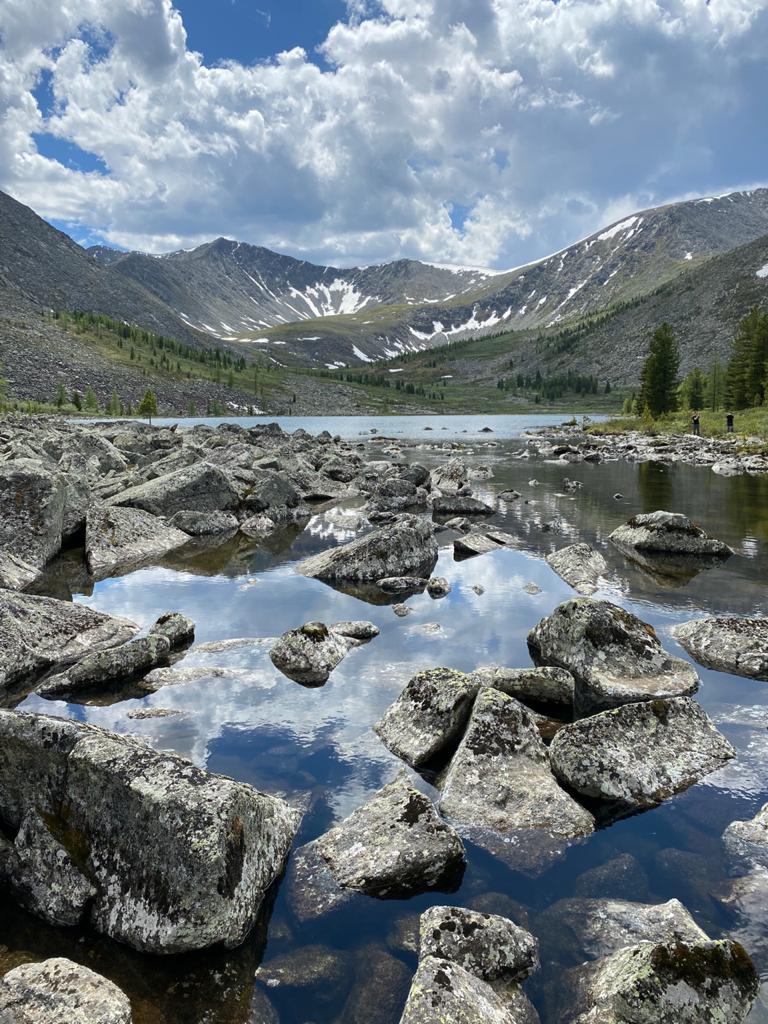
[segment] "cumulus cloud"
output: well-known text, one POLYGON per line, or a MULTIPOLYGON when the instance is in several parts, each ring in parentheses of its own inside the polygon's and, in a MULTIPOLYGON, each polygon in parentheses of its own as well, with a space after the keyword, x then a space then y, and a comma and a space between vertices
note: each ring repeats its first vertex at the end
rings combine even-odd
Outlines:
POLYGON ((350 264, 405 256, 500 267, 521 263, 561 247, 631 209, 690 194, 761 182, 768 153, 764 109, 768 39, 768 0, 374 0, 348 0, 348 19, 333 26, 314 61, 299 45, 255 66, 229 61, 212 66, 189 47, 181 15, 168 0, 79 0, 52 6, 44 0, 5 0, 0 11, 0 186, 48 217, 80 224, 112 243, 155 251, 192 245, 221 233, 312 259, 350 264), (99 158, 94 170, 80 171, 41 154, 34 138, 44 132, 99 158), (36 101, 43 84, 53 101, 49 110, 36 101))

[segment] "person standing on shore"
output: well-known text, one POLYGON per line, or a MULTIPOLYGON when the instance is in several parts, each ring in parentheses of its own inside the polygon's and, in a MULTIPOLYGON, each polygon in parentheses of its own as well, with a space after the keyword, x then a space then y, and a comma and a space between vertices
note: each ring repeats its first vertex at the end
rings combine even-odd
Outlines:
POLYGON ((692 428, 694 436, 700 436, 700 414, 695 412, 692 416, 692 428))
POLYGON ((727 433, 734 433, 734 414, 730 412, 726 414, 726 421, 727 433))

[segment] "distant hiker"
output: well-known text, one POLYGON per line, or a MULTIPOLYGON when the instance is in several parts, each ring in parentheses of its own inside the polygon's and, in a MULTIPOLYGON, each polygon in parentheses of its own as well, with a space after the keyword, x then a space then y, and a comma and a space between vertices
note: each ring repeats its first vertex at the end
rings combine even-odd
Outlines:
POLYGON ((734 417, 733 413, 726 413, 726 424, 728 433, 734 433, 734 417))
POLYGON ((693 434, 696 436, 700 436, 700 416, 698 413, 694 413, 692 417, 692 424, 693 434))

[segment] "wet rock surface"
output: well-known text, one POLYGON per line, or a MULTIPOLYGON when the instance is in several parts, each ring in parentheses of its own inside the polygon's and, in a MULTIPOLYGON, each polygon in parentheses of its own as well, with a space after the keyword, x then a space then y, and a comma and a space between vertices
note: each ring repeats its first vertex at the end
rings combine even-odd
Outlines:
POLYGON ((64 958, 53 958, 40 963, 25 964, 10 971, 0 979, 0 1023, 5 1024, 133 1024, 129 1000, 116 985, 86 967, 64 958))
POLYGON ((673 629, 673 635, 689 654, 705 667, 733 674, 768 681, 768 618, 713 617, 694 620, 680 624, 673 629))
POLYGON ((681 555, 691 555, 714 556, 726 558, 733 554, 732 549, 719 540, 708 537, 704 530, 695 524, 685 515, 663 511, 635 515, 628 523, 617 528, 608 538, 618 547, 638 550, 642 552, 656 552, 681 555))
POLYGON ((606 572, 607 564, 603 556, 586 543, 578 543, 558 550, 547 556, 546 561, 555 572, 571 586, 581 594, 590 595, 599 588, 600 577, 606 572))
POLYGON ((564 669, 550 666, 521 668, 509 668, 498 666, 478 668, 473 675, 481 680, 483 684, 494 688, 527 704, 554 706, 564 709, 573 710, 575 687, 573 676, 564 669))
POLYGON ((457 907, 435 906, 424 912, 420 920, 420 953, 422 957, 431 956, 458 964, 470 973, 487 981, 501 980, 520 983, 539 967, 538 942, 529 932, 503 917, 457 907))

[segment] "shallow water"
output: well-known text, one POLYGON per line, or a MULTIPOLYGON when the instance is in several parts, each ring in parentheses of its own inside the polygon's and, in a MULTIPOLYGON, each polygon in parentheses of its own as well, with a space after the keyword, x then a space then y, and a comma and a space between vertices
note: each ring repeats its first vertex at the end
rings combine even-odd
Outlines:
MULTIPOLYGON (((668 634, 674 624, 705 612, 766 613, 768 477, 719 477, 707 469, 653 464, 560 465, 518 458, 520 429, 522 416, 474 419, 471 464, 491 467, 494 476, 473 486, 481 498, 514 486, 523 499, 501 506, 496 521, 520 539, 521 547, 454 562, 449 534, 438 535, 441 556, 434 574, 448 577, 453 591, 441 601, 422 594, 407 601, 413 613, 400 620, 388 604, 372 605, 294 572, 297 560, 354 536, 331 525, 326 514, 332 503, 317 507, 308 528, 274 535, 265 544, 234 542, 89 586, 76 551, 68 554, 50 580, 51 591, 148 625, 163 611, 175 608, 196 620, 198 639, 182 664, 230 670, 228 674, 167 687, 152 695, 97 708, 28 698, 21 707, 71 717, 146 737, 156 748, 177 751, 201 765, 273 792, 310 801, 296 846, 321 834, 404 768, 370 729, 413 673, 439 664, 467 670, 483 664, 528 665, 526 634, 537 621, 574 592, 547 567, 542 555, 579 538, 600 545, 614 527, 636 513, 664 508, 686 513, 737 551, 725 564, 692 575, 658 576, 632 563, 606 545, 610 584, 600 593, 653 623, 669 651, 685 656, 668 634), (271 638, 307 620, 371 619, 382 629, 379 638, 350 653, 323 688, 309 689, 293 683, 271 666, 268 642, 201 651, 205 643, 237 638, 271 638), (177 715, 139 720, 127 716, 139 708, 167 708, 177 715), (566 476, 583 481, 581 491, 563 491, 566 476), (492 426, 494 434, 479 435, 478 423, 492 426)), ((88 931, 53 930, 15 909, 0 915, 0 965, 56 954, 79 958, 121 985, 133 1000, 136 1024, 355 1024, 397 1024, 405 997, 395 980, 375 991, 376 978, 406 976, 415 968, 415 955, 398 944, 398 926, 432 904, 476 905, 510 915, 541 938, 543 969, 525 985, 545 1021, 564 967, 584 959, 540 913, 557 900, 585 892, 656 902, 677 896, 713 938, 742 928, 716 899, 729 874, 720 836, 730 820, 752 816, 768 798, 768 684, 701 669, 700 702, 739 751, 737 761, 653 811, 614 823, 571 847, 554 864, 525 875, 467 842, 468 864, 458 892, 426 894, 406 901, 379 901, 360 896, 338 913, 302 928, 291 915, 286 883, 278 889, 272 912, 241 950, 167 959, 140 956, 88 931), (318 945, 337 951, 342 962, 336 976, 308 987, 254 985, 254 969, 277 955, 318 945), (597 882, 586 873, 627 853, 635 858, 630 884, 607 868, 597 882)), ((399 419, 334 421, 330 431, 355 437, 373 426, 389 436, 410 429, 399 419)), ((768 972, 767 931, 754 922, 746 943, 761 970, 768 972)), ((431 465, 448 457, 445 451, 413 449, 408 456, 431 465)), ((421 420, 410 436, 435 446, 446 437, 424 435, 421 420)), ((458 437, 469 426, 458 423, 447 432, 458 437)), ((409 772, 421 788, 434 794, 428 782, 409 772)), ((768 1020, 759 1005, 749 1021, 768 1020)))

